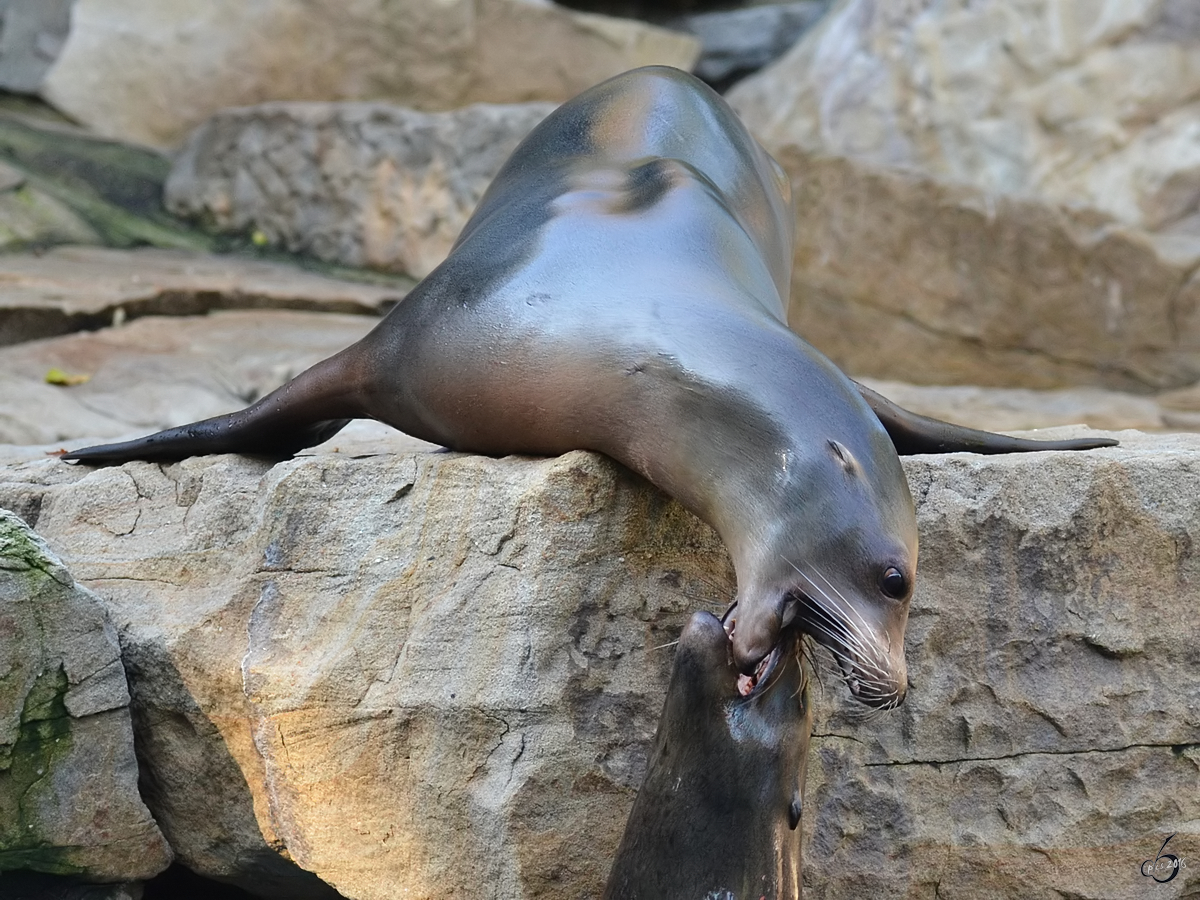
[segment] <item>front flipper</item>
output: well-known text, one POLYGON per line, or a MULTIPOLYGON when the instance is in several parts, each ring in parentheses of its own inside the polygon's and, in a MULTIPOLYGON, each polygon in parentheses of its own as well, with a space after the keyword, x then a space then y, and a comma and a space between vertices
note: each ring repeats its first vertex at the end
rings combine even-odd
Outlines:
POLYGON ((1052 450, 1084 450, 1118 445, 1118 441, 1110 438, 1085 438, 1066 440, 1035 440, 1008 436, 956 425, 920 415, 904 409, 871 389, 854 382, 860 394, 872 409, 891 438, 899 455, 963 452, 990 454, 1052 450))
POLYGON ((237 412, 173 428, 131 441, 89 447, 61 454, 61 459, 93 465, 120 464, 131 460, 174 461, 193 456, 227 453, 236 453, 280 459, 289 458, 301 450, 329 439, 353 418, 367 415, 354 389, 355 381, 354 355, 344 352, 319 363, 249 407, 237 412))
POLYGON ((240 425, 247 411, 236 413, 166 430, 144 437, 124 442, 92 446, 60 454, 60 459, 92 465, 114 465, 133 460, 172 462, 192 456, 233 453, 265 457, 276 460, 289 459, 301 450, 326 441, 348 424, 351 419, 329 420, 271 434, 260 431, 256 434, 240 425))

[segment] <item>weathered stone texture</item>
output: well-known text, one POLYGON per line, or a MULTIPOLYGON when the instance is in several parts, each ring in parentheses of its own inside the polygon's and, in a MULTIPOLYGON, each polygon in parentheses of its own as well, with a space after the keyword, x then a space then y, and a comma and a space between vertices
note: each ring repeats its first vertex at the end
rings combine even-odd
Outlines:
POLYGON ((555 107, 548 103, 478 104, 450 112, 426 113, 382 103, 279 103, 219 111, 190 136, 166 183, 166 202, 173 213, 198 219, 223 231, 258 231, 271 243, 343 264, 396 271, 422 278, 443 260, 491 180, 522 138, 555 107))
POLYGON ((294 266, 248 258, 146 248, 123 250, 94 247, 64 247, 37 254, 0 255, 0 347, 82 330, 90 330, 148 315, 192 316, 220 309, 285 309, 380 315, 405 296, 409 283, 400 278, 395 285, 380 285, 349 281, 304 271, 294 266))
POLYGON ((76 582, 46 545, 16 516, 0 508, 0 871, 15 868, 113 881, 145 879, 163 871, 171 861, 170 850, 138 794, 128 690, 115 631, 97 597, 76 582))
POLYGON ((536 463, 434 454, 355 461, 326 456, 267 467, 234 458, 193 460, 165 470, 149 465, 87 472, 37 462, 12 472, 0 503, 39 512, 38 523, 106 595, 121 626, 153 811, 182 862, 205 874, 257 883, 253 869, 277 846, 350 897, 514 897, 594 894, 603 882, 637 786, 672 659, 666 646, 700 597, 721 605, 729 591, 729 567, 713 533, 617 468, 584 453, 536 463))
POLYGON ((1125 432, 1122 451, 1082 456, 914 458, 905 464, 920 514, 921 561, 907 644, 911 686, 909 701, 897 714, 864 722, 848 702, 819 701, 810 780, 806 890, 813 897, 961 897, 1068 896, 1104 898, 1189 895, 1200 883, 1200 866, 1161 888, 1137 871, 1172 831, 1174 853, 1193 858, 1200 849, 1200 834, 1195 832, 1200 772, 1200 627, 1192 611, 1200 592, 1200 505, 1200 447, 1195 438, 1140 438, 1125 432))
POLYGON ((1190 384, 1200 378, 1200 319, 1195 271, 1200 259, 1200 244, 1169 247, 1166 240, 1121 227, 1095 214, 1075 213, 1030 200, 988 195, 977 189, 900 171, 871 168, 852 159, 810 154, 789 146, 776 154, 791 177, 799 215, 789 318, 791 326, 851 373, 928 384, 969 384, 1042 388, 1092 384, 1120 390, 1147 391, 1190 384))
POLYGON ((1193 136, 1200 125, 1200 32, 1195 15, 1179 16, 1191 3, 1151 0, 1099 3, 1088 0, 1023 0, 1017 8, 1007 0, 960 3, 921 2, 895 5, 880 0, 844 0, 777 65, 738 86, 734 101, 768 143, 834 153, 883 167, 909 167, 996 194, 1036 195, 1057 203, 1087 205, 1130 225, 1155 230, 1200 212, 1197 178, 1200 155, 1193 136))
MULTIPOLYGON (((323 454, 270 467, 233 456, 85 471, 33 458, 0 478, 0 504, 23 511, 108 602, 121 633, 152 791, 147 799, 180 857, 200 872, 253 881, 253 866, 279 848, 351 898, 597 896, 641 775, 670 668, 670 643, 692 608, 722 606, 732 593, 732 572, 714 533, 621 468, 584 452, 546 461, 431 454, 350 459, 323 454)), ((1121 448, 1077 454, 920 457, 905 462, 919 511, 923 553, 908 642, 912 690, 899 712, 863 721, 836 676, 823 674, 805 820, 807 895, 820 898, 862 897, 1146 896, 1138 867, 1173 830, 1175 853, 1200 859, 1197 747, 1200 743, 1200 637, 1192 611, 1200 582, 1200 439, 1125 433, 1121 448)), ((1183 897, 1200 876, 1186 871, 1160 894, 1183 897)))
POLYGON ((1081 384, 1144 390, 1189 384, 1200 378, 1200 332, 1194 276, 1200 265, 1200 161, 1195 136, 1200 126, 1200 34, 1185 3, 1144 1, 1098 4, 1085 0, 1028 0, 1016 8, 1005 0, 960 4, 843 0, 779 62, 735 86, 729 98, 751 129, 783 163, 797 188, 798 232, 791 323, 844 367, 857 373, 907 381, 1041 387, 1081 384))
MULTIPOLYGON (((312 364, 339 351, 367 333, 379 321, 373 317, 275 310, 238 310, 191 317, 145 317, 123 326, 0 348, 0 445, 48 445, 54 450, 64 442, 90 438, 132 437, 236 410, 282 385, 312 364), (70 378, 88 378, 84 384, 47 384, 47 373, 56 370, 70 378)), ((429 446, 372 421, 358 420, 342 432, 325 448, 354 446, 354 453, 377 452, 380 443, 394 452, 429 446)))
POLYGON ((0 90, 31 93, 37 90, 43 78, 59 54, 69 29, 71 7, 76 0, 0 0, 0 90))
POLYGON ((689 68, 699 49, 694 38, 641 23, 577 12, 537 0, 424 0, 399 4, 373 0, 273 0, 249 4, 236 0, 198 4, 185 0, 147 4, 139 0, 78 0, 73 10, 70 36, 42 85, 42 95, 60 109, 101 134, 171 148, 219 108, 279 100, 385 100, 425 110, 457 108, 475 102, 562 101, 606 78, 639 65, 658 63, 689 68))

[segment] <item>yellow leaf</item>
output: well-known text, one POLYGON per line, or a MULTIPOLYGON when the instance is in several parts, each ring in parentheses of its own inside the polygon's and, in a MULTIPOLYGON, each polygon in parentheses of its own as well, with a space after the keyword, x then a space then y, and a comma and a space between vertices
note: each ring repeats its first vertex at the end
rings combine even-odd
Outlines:
POLYGON ((85 374, 72 375, 58 368, 52 368, 45 374, 45 379, 46 383, 60 386, 73 386, 83 384, 90 380, 91 375, 85 374))

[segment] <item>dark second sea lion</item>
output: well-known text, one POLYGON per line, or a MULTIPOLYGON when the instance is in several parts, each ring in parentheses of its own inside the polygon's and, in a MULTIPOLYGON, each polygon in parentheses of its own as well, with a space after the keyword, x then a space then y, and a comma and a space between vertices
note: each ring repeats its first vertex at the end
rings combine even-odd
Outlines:
POLYGON ((782 627, 797 617, 835 653, 857 698, 876 707, 899 704, 907 687, 902 643, 918 554, 914 507, 889 430, 907 451, 1079 449, 1109 445, 1109 440, 1042 443, 1001 437, 916 417, 857 386, 786 326, 785 309, 791 270, 793 213, 786 174, 753 139, 721 97, 693 77, 674 69, 653 66, 619 75, 562 105, 529 135, 499 172, 446 259, 360 342, 312 368, 245 410, 135 440, 70 452, 64 459, 106 464, 230 452, 286 457, 332 436, 352 418, 369 416, 429 442, 481 453, 553 455, 575 449, 599 450, 635 470, 715 527, 732 554, 738 581, 734 657, 742 672, 752 673, 770 652, 782 627))
POLYGON ((708 613, 695 613, 680 637, 668 691, 644 781, 636 798, 603 896, 607 900, 794 900, 800 896, 802 794, 812 718, 797 628, 785 629, 763 675, 749 696, 741 695, 745 680, 731 663, 728 639, 720 621, 708 613))

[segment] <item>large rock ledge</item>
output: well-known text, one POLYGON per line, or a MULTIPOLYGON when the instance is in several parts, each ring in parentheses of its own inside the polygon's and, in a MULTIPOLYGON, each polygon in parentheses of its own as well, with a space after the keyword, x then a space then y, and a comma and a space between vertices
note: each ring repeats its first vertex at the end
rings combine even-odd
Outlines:
MULTIPOLYGON (((723 606, 733 590, 728 558, 712 531, 628 472, 598 456, 577 452, 553 460, 495 459, 436 452, 359 458, 324 453, 273 466, 235 456, 89 470, 28 457, 0 471, 0 505, 20 513, 109 608, 127 670, 147 804, 179 860, 200 872, 243 884, 266 896, 321 896, 289 859, 350 897, 597 897, 642 773, 671 663, 670 643, 693 608, 723 606)), ((1200 631, 1193 609, 1200 582, 1200 437, 1124 434, 1120 448, 1079 454, 919 457, 905 461, 922 525, 921 575, 907 642, 913 690, 901 711, 864 721, 837 678, 823 673, 806 810, 806 897, 1143 897, 1150 883, 1137 868, 1174 831, 1173 853, 1200 860, 1200 631)), ((1191 866, 1155 896, 1183 896, 1200 881, 1191 866)))

